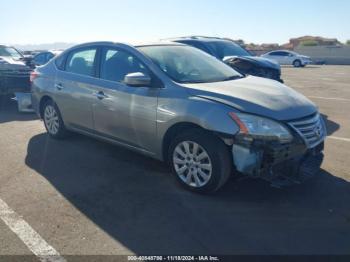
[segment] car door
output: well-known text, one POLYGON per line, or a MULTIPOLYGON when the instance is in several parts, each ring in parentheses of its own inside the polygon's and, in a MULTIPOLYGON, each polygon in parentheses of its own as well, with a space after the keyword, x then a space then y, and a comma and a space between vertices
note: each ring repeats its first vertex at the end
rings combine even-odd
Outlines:
POLYGON ((287 65, 291 65, 292 63, 291 57, 289 52, 282 51, 278 53, 280 53, 280 55, 281 59, 280 57, 281 63, 279 64, 287 65))
POLYGON ((98 90, 96 90, 100 96, 95 98, 93 105, 93 114, 95 131, 100 134, 123 143, 145 150, 149 152, 154 152, 153 140, 156 133, 156 120, 157 104, 159 89, 154 87, 131 87, 123 83, 124 77, 130 73, 140 72, 150 75, 151 73, 141 61, 134 55, 122 48, 108 47, 104 47, 101 53, 100 60, 100 77, 98 90))
POLYGON ((285 58, 287 66, 288 65, 292 65, 295 59, 295 55, 292 53, 288 52, 284 52, 285 54, 285 58))
POLYGON ((95 87, 98 81, 95 77, 96 71, 96 67, 97 47, 87 47, 85 48, 80 48, 72 51, 68 54, 64 68, 57 71, 55 81, 55 101, 59 108, 66 125, 76 129, 87 130, 93 130, 92 111, 92 106, 95 96, 95 87))

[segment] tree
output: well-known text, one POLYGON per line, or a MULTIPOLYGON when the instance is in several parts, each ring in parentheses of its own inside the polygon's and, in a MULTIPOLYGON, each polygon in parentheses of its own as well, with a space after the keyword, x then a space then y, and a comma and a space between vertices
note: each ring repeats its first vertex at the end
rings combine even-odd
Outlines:
POLYGON ((347 40, 346 44, 349 45, 350 45, 350 40, 347 40))

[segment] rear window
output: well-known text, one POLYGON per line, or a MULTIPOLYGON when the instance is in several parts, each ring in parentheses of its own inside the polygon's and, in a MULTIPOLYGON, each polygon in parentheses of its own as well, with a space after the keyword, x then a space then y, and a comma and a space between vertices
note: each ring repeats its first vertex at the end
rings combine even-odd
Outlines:
POLYGON ((67 55, 61 55, 59 56, 55 59, 55 63, 58 69, 60 70, 64 70, 64 69, 66 58, 67 55))
POLYGON ((218 58, 223 59, 226 57, 235 56, 251 56, 251 54, 246 50, 237 44, 233 42, 227 41, 215 41, 211 42, 208 42, 208 44, 214 52, 218 58))

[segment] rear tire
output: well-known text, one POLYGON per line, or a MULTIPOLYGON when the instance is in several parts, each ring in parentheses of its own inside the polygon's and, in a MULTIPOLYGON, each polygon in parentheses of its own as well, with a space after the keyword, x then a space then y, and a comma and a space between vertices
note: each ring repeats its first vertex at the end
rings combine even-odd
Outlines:
POLYGON ((43 117, 44 124, 46 129, 49 136, 55 139, 62 139, 66 137, 68 133, 66 129, 59 110, 56 104, 53 100, 47 100, 43 106, 42 119, 43 117))
POLYGON ((293 66, 297 68, 302 66, 302 64, 300 60, 296 60, 293 62, 293 66))
POLYGON ((232 159, 229 148, 224 143, 221 139, 206 131, 199 129, 192 129, 182 134, 178 135, 172 142, 169 148, 168 156, 168 160, 171 166, 172 172, 182 186, 191 191, 199 193, 212 193, 220 189, 228 180, 232 172, 232 159))

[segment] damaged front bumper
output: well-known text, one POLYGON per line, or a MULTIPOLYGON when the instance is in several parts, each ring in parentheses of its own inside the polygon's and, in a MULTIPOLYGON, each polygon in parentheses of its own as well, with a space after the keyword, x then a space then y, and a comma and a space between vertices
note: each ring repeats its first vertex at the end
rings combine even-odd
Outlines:
POLYGON ((279 142, 267 141, 251 141, 251 142, 236 140, 232 147, 233 158, 235 167, 237 171, 245 175, 256 178, 261 178, 270 182, 272 186, 279 187, 293 184, 297 184, 315 176, 319 172, 323 159, 324 142, 322 141, 316 146, 309 148, 301 141, 296 141, 286 144, 280 144, 279 142))

